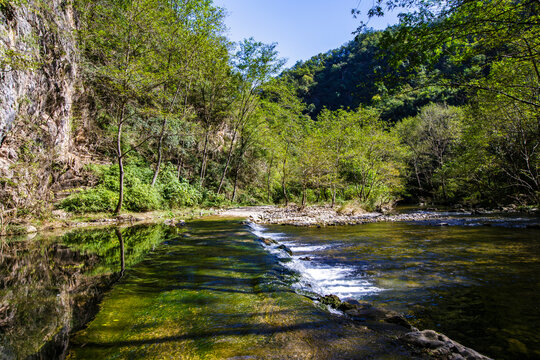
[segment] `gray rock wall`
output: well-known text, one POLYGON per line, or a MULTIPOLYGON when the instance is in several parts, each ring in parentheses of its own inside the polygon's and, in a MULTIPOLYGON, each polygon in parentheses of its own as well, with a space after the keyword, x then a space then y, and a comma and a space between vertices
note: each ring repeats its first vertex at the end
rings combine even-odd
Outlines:
POLYGON ((4 61, 4 69, 0 68, 0 145, 9 133, 20 139, 30 139, 41 146, 44 151, 54 151, 59 160, 68 158, 71 145, 71 122, 73 115, 73 106, 79 81, 78 57, 75 34, 76 22, 72 0, 23 0, 21 4, 14 3, 0 8, 0 56, 8 56, 11 51, 27 60, 14 64, 4 61))

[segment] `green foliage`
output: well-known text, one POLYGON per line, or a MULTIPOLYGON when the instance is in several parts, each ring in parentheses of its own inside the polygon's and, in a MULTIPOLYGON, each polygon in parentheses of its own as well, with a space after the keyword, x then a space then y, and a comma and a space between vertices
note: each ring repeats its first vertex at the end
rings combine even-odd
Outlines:
POLYGON ((218 194, 210 190, 205 190, 204 192, 203 190, 203 195, 201 205, 202 205, 206 207, 218 207, 232 205, 232 203, 229 199, 228 200, 224 194, 218 194))
POLYGON ((84 189, 69 196, 60 203, 59 207, 67 211, 75 213, 108 212, 113 211, 118 200, 118 196, 116 192, 110 190, 103 186, 90 189, 84 189))
POLYGON ((203 195, 197 187, 191 185, 185 180, 180 181, 174 173, 172 166, 167 166, 160 174, 158 181, 157 187, 160 191, 164 203, 170 208, 178 208, 186 206, 192 206, 202 203, 203 195))
MULTIPOLYGON (((168 164, 160 174, 156 186, 152 187, 150 183, 153 173, 147 165, 129 165, 125 166, 126 180, 125 206, 127 210, 140 212, 164 209, 180 208, 186 206, 194 206, 200 204, 203 200, 203 193, 196 187, 191 185, 185 180, 180 181, 174 173, 173 167, 168 164)), ((106 212, 113 211, 118 199, 117 191, 119 186, 118 179, 118 166, 94 165, 89 168, 98 179, 98 185, 91 189, 86 189, 71 195, 62 201, 59 206, 68 211, 77 213, 94 212, 106 212)), ((219 203, 218 199, 213 199, 215 203, 219 203)), ((226 200, 220 198, 222 203, 226 200)))

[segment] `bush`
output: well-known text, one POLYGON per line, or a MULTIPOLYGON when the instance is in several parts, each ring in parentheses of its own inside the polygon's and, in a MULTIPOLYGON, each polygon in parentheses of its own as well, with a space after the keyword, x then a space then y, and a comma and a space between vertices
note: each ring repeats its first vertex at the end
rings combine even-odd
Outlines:
POLYGON ((98 212, 106 212, 115 210, 118 200, 118 193, 109 190, 102 186, 99 186, 95 188, 82 190, 81 191, 70 195, 61 202, 59 207, 67 211, 75 213, 98 212))
POLYGON ((131 186, 127 187, 124 198, 125 209, 133 211, 149 211, 159 209, 162 207, 162 199, 161 195, 157 189, 148 184, 143 184, 138 178, 131 178, 131 186))
POLYGON ((170 208, 176 208, 184 206, 193 206, 199 204, 202 200, 202 195, 198 188, 191 185, 186 181, 181 182, 176 179, 165 183, 161 185, 161 193, 164 200, 170 208))
POLYGON ((217 207, 231 205, 231 202, 222 194, 217 194, 214 192, 209 190, 205 190, 203 194, 203 198, 202 203, 204 206, 213 207, 217 207))

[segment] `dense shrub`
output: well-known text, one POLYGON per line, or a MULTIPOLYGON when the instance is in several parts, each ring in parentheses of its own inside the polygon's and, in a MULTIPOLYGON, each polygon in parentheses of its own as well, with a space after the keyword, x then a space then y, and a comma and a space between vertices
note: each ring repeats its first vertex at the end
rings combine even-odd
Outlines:
POLYGON ((161 195, 157 189, 148 184, 143 184, 138 178, 131 178, 131 186, 127 187, 124 197, 124 204, 126 210, 143 212, 141 211, 148 211, 160 209, 162 208, 162 199, 161 195))
MULTIPOLYGON (((190 184, 185 180, 179 180, 173 167, 169 165, 164 166, 154 187, 150 186, 153 172, 147 165, 125 165, 124 209, 131 211, 149 211, 163 209, 179 208, 185 206, 194 206, 200 204, 203 200, 203 192, 197 187, 190 184)), ((105 212, 114 210, 118 202, 119 174, 117 166, 105 165, 91 165, 88 169, 98 178, 98 186, 92 189, 83 190, 66 198, 59 206, 67 211, 79 213, 92 212, 105 212)), ((218 196, 208 193, 209 204, 221 204, 228 201, 222 196, 218 196)))
POLYGON ((222 194, 218 194, 212 191, 208 190, 207 190, 203 192, 202 206, 214 207, 218 207, 222 206, 231 205, 231 201, 225 197, 226 196, 222 194))
POLYGON ((76 213, 97 212, 105 212, 114 210, 118 201, 118 195, 116 192, 109 190, 103 186, 99 186, 91 189, 85 189, 71 195, 66 198, 61 202, 60 207, 68 211, 76 213))

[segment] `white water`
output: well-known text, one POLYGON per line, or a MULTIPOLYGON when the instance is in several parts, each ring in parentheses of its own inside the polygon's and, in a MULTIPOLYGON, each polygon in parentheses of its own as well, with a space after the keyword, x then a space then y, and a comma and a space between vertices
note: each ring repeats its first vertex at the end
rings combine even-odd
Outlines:
POLYGON ((333 242, 332 244, 324 245, 317 245, 303 244, 287 237, 285 233, 275 233, 269 232, 265 227, 258 224, 250 223, 249 226, 252 233, 258 237, 263 238, 268 238, 277 241, 279 244, 266 245, 262 242, 263 247, 272 254, 277 256, 283 266, 300 275, 300 279, 292 286, 297 290, 314 292, 320 295, 325 295, 334 294, 343 299, 350 298, 355 299, 359 299, 366 295, 372 294, 384 290, 375 286, 366 278, 358 274, 358 268, 352 266, 338 265, 329 265, 324 263, 324 258, 320 252, 343 244, 333 242), (277 248, 281 245, 285 245, 293 252, 292 258, 285 250, 277 248))

